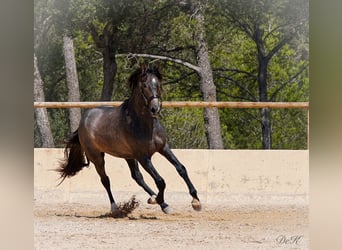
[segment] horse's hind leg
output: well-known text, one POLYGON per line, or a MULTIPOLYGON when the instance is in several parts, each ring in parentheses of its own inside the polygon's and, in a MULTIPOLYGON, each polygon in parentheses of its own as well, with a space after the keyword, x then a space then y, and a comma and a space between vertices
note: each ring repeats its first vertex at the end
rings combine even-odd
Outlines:
POLYGON ((136 183, 140 186, 151 196, 148 200, 148 203, 151 204, 155 204, 157 203, 156 199, 156 195, 153 191, 145 182, 141 173, 139 169, 138 162, 134 159, 126 159, 130 169, 132 178, 136 181, 136 183))
POLYGON ((113 197, 110 186, 110 180, 105 171, 105 164, 104 157, 104 153, 100 153, 96 158, 92 157, 89 157, 94 164, 97 172, 99 175, 101 179, 101 181, 107 192, 111 205, 111 211, 114 212, 117 208, 116 204, 113 197))
POLYGON ((166 159, 174 165, 176 169, 179 174, 184 180, 188 187, 190 195, 193 197, 192 204, 193 209, 198 211, 201 210, 201 204, 197 195, 197 192, 188 175, 185 166, 179 162, 179 161, 170 149, 168 145, 166 144, 164 148, 160 152, 166 159))

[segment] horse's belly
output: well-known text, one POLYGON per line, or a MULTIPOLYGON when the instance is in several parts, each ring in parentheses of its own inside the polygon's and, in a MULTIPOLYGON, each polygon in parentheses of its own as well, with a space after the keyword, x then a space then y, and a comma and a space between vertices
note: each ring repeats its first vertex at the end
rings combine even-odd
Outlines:
POLYGON ((155 143, 147 142, 141 143, 137 142, 133 144, 126 144, 123 142, 121 143, 116 143, 116 145, 111 148, 108 148, 105 153, 107 153, 113 156, 121 158, 130 159, 138 159, 142 157, 150 157, 156 152, 160 150, 161 145, 156 145, 155 143))

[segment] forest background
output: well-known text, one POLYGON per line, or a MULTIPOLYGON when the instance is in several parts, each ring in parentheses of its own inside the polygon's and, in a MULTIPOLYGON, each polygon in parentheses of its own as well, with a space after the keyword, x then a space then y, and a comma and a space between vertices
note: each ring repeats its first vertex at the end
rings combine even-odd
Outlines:
MULTIPOLYGON (((35 0, 34 48, 35 58, 34 96, 36 101, 121 101, 129 97, 127 82, 129 76, 141 63, 161 65, 164 80, 163 87, 163 101, 253 101, 296 102, 309 100, 309 53, 308 0, 242 0, 238 1, 226 0, 205 1, 201 0, 146 0, 35 0)), ((300 109, 217 109, 174 108, 163 110, 161 119, 167 130, 169 143, 174 148, 276 149, 307 149, 307 111, 300 109)), ((65 140, 74 129, 83 110, 75 109, 35 109, 34 147, 63 147, 65 140)))

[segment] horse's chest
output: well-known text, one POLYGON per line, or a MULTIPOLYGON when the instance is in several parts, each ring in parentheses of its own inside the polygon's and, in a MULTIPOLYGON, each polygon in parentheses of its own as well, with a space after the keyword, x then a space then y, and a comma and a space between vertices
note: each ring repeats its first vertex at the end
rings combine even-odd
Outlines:
POLYGON ((139 126, 138 124, 134 124, 134 125, 130 127, 129 133, 133 141, 134 140, 144 142, 151 140, 151 139, 153 136, 152 132, 150 130, 143 126, 139 126))
POLYGON ((164 145, 165 144, 165 140, 158 135, 155 135, 154 137, 153 135, 153 139, 150 144, 151 149, 155 152, 160 150, 164 145))
POLYGON ((135 130, 132 134, 133 136, 131 142, 132 140, 132 148, 136 151, 143 151, 147 153, 145 154, 152 154, 160 150, 163 146, 165 143, 163 138, 159 135, 153 131, 135 130))

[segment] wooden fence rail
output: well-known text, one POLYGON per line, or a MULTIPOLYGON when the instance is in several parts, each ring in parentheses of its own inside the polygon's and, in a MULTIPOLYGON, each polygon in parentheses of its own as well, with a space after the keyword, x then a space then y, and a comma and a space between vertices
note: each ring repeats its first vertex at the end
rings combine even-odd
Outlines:
MULTIPOLYGON (((163 108, 178 108, 183 107, 200 108, 212 107, 223 108, 290 108, 309 109, 309 102, 213 102, 191 101, 181 101, 183 102, 175 101, 170 102, 165 100, 163 103, 163 108)), ((34 102, 34 107, 37 108, 92 108, 100 106, 111 106, 115 107, 121 105, 123 102, 34 102)))
MULTIPOLYGON (((171 101, 163 101, 163 108, 184 108, 186 107, 197 108, 215 107, 220 108, 261 108, 288 108, 307 109, 307 145, 309 145, 309 102, 213 102, 191 101, 171 101)), ((116 107, 122 104, 122 102, 34 102, 34 107, 37 108, 92 108, 102 106, 111 106, 116 107)))

